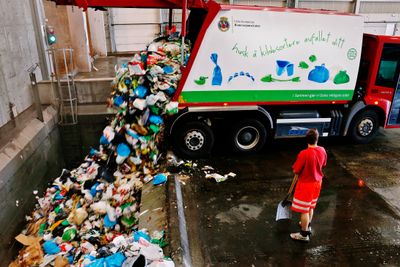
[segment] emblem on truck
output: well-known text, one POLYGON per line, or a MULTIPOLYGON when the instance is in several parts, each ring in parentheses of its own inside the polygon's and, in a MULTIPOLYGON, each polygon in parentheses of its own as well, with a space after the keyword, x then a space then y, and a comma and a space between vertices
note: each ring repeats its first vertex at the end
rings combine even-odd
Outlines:
POLYGON ((354 48, 350 48, 347 53, 347 56, 349 60, 353 60, 357 58, 357 50, 354 48))
POLYGON ((227 17, 221 17, 219 22, 218 23, 218 27, 220 31, 225 32, 229 30, 230 26, 230 24, 227 17))

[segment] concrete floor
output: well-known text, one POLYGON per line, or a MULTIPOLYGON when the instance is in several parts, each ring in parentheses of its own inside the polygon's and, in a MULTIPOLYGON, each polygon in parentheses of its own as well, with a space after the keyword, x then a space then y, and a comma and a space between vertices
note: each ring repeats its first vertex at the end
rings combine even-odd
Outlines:
POLYGON ((113 56, 109 56, 107 57, 103 57, 95 59, 94 64, 94 65, 97 69, 97 71, 93 69, 91 72, 85 72, 79 73, 75 76, 75 80, 85 79, 108 78, 112 78, 112 80, 115 76, 115 65, 120 66, 124 63, 128 62, 131 58, 132 57, 127 57, 125 56, 121 57, 113 56))
POLYGON ((211 165, 221 174, 235 172, 238 176, 221 183, 217 183, 205 179, 201 170, 183 187, 184 193, 185 209, 191 247, 193 266, 382 266, 400 266, 400 218, 395 202, 389 203, 384 194, 378 194, 376 188, 380 188, 389 195, 390 188, 398 184, 399 162, 400 154, 397 152, 400 130, 381 131, 376 141, 368 145, 355 145, 343 138, 331 139, 322 139, 321 144, 327 148, 329 157, 324 184, 313 222, 313 233, 310 244, 304 244, 292 241, 288 234, 299 230, 297 213, 293 220, 280 223, 275 222, 276 208, 279 201, 284 197, 292 179, 291 166, 298 152, 306 146, 299 140, 286 140, 274 141, 262 152, 252 156, 229 155, 221 148, 217 149, 212 158, 198 162, 202 165, 211 165), (368 186, 359 186, 358 182, 361 177, 368 186))

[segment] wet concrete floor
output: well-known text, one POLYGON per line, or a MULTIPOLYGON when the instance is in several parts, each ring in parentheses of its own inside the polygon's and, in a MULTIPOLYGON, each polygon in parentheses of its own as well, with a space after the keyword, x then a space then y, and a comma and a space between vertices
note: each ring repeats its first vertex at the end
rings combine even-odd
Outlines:
MULTIPOLYGON (((298 152, 305 147, 301 140, 286 140, 272 141, 265 150, 255 155, 246 156, 217 151, 211 158, 197 162, 201 165, 212 165, 219 174, 234 172, 238 176, 220 183, 204 179, 204 172, 199 172, 183 186, 185 210, 188 227, 193 266, 382 266, 400 266, 400 219, 397 212, 376 193, 366 186, 359 186, 358 170, 368 171, 362 164, 362 159, 378 157, 382 151, 372 148, 395 141, 382 134, 375 143, 361 146, 352 144, 345 139, 323 139, 320 143, 327 148, 329 159, 322 191, 315 213, 313 223, 313 233, 310 243, 306 244, 292 241, 288 233, 299 231, 298 222, 298 214, 294 214, 293 220, 277 223, 275 219, 277 204, 285 196, 292 179, 291 166, 298 152)), ((376 161, 370 169, 382 174, 387 170, 383 161, 376 161)))
POLYGON ((84 72, 78 73, 75 77, 75 79, 82 79, 105 78, 114 78, 115 76, 115 66, 119 67, 124 63, 128 62, 132 57, 133 56, 110 56, 106 57, 101 57, 96 59, 93 64, 96 69, 92 69, 94 70, 90 72, 84 72))

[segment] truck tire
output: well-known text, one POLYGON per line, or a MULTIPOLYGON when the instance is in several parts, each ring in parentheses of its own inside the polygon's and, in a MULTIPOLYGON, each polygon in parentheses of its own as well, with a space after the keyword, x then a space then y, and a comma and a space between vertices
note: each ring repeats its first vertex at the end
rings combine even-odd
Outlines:
POLYGON ((189 122, 178 127, 174 133, 173 138, 176 152, 180 155, 184 157, 191 158, 198 158, 203 157, 210 153, 213 147, 214 143, 214 135, 212 130, 206 123, 197 121, 192 121, 194 122, 189 122))
POLYGON ((237 123, 232 127, 231 134, 231 144, 234 151, 244 153, 251 153, 256 152, 262 149, 265 144, 267 136, 267 132, 265 126, 259 121, 255 119, 243 119, 237 123))
POLYGON ((366 110, 357 114, 353 119, 350 125, 350 136, 355 143, 365 144, 371 142, 377 134, 379 129, 379 119, 378 115, 375 111, 371 110, 366 110))

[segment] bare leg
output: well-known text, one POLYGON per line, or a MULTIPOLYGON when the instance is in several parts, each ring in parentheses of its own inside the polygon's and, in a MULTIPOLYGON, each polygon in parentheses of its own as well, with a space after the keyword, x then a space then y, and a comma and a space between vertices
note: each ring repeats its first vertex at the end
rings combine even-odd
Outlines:
POLYGON ((313 217, 313 215, 314 209, 310 209, 309 214, 309 224, 311 224, 313 217))
POLYGON ((302 231, 308 231, 308 227, 310 220, 310 214, 308 213, 301 213, 301 227, 302 231))
POLYGON ((300 217, 301 223, 301 231, 296 233, 291 233, 290 236, 293 240, 308 242, 310 241, 310 232, 308 231, 308 227, 310 220, 310 214, 308 213, 301 213, 300 217))

